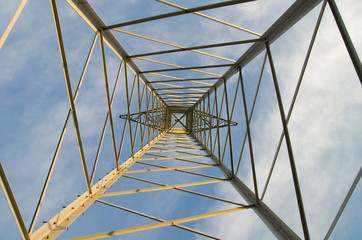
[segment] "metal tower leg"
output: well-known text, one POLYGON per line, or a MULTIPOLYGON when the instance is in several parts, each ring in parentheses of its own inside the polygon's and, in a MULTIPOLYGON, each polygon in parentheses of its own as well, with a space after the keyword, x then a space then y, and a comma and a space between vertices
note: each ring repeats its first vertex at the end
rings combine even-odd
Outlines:
POLYGON ((230 182, 233 186, 247 203, 253 206, 251 207, 260 218, 266 225, 275 236, 279 239, 300 239, 300 237, 281 220, 263 201, 259 200, 257 205, 255 201, 256 197, 253 191, 250 190, 247 185, 242 182, 238 177, 232 174, 231 170, 228 169, 223 163, 219 163, 218 158, 204 145, 195 137, 194 137, 205 150, 206 153, 210 155, 210 157, 218 166, 226 178, 230 180, 230 182))

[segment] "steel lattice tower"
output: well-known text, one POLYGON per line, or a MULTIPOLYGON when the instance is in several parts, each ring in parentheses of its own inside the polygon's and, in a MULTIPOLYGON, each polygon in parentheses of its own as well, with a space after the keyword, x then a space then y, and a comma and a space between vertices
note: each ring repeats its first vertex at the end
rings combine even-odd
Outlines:
MULTIPOLYGON (((98 239, 145 231, 153 229, 168 231, 172 228, 213 239, 224 238, 204 231, 188 223, 235 212, 253 212, 277 239, 310 239, 309 227, 297 171, 297 166, 293 151, 294 144, 289 129, 289 122, 326 7, 330 8, 358 77, 362 83, 362 68, 359 58, 334 0, 297 0, 262 34, 229 23, 203 13, 208 10, 218 10, 222 12, 224 8, 248 4, 249 0, 224 1, 188 8, 162 0, 158 0, 175 11, 110 25, 106 24, 87 0, 65 0, 93 31, 93 39, 75 92, 67 60, 66 47, 56 0, 50 0, 69 102, 69 110, 31 222, 26 226, 21 215, 4 171, 1 165, 1 184, 23 239, 54 239, 65 233, 72 233, 75 220, 93 218, 86 213, 96 207, 94 215, 104 222, 99 230, 80 232, 79 225, 75 225, 74 239, 98 239), (61 148, 67 127, 74 129, 81 162, 84 192, 52 218, 40 225, 38 218, 61 148), (207 44, 200 43, 193 46, 181 46, 148 36, 130 31, 134 26, 168 20, 178 16, 186 18, 191 16, 232 28, 247 34, 245 38, 224 42, 217 37, 207 44), (298 80, 292 93, 290 106, 283 103, 276 66, 273 60, 272 45, 315 8, 318 14, 298 80), (82 127, 78 113, 76 101, 89 64, 96 57, 92 55, 97 43, 100 44, 98 60, 102 65, 106 115, 102 128, 97 130, 100 136, 94 158, 90 160, 83 143, 82 127), (260 149, 255 146, 253 114, 258 104, 259 88, 263 85, 262 80, 267 73, 270 77, 269 92, 273 94, 279 116, 280 137, 276 143, 274 158, 267 161, 268 174, 261 180, 256 167, 260 149), (298 231, 288 225, 264 201, 280 151, 284 151, 288 161, 283 163, 289 170, 289 181, 293 187, 295 208, 299 223, 298 231), (183 199, 174 207, 183 212, 168 211, 174 213, 161 218, 150 213, 159 212, 162 217, 162 208, 169 208, 166 196, 158 193, 175 191, 175 198, 183 199), (122 41, 123 35, 144 41, 145 47, 140 45, 138 53, 130 55, 122 41), (246 49, 236 60, 230 59, 216 55, 218 49, 228 48, 237 49, 242 46, 246 49), (232 200, 213 194, 214 187, 227 189, 231 187, 239 196, 238 200, 232 200), (213 60, 210 64, 193 65, 188 54, 195 54, 213 60), (258 72, 253 79, 254 87, 250 87, 250 73, 243 70, 250 64, 257 65, 258 72), (106 222, 110 217, 112 222, 130 222, 131 226, 115 228, 106 222), (108 172, 97 180, 97 170, 102 164, 108 168, 108 172), (208 203, 218 201, 225 205, 211 212, 208 203), (184 66, 172 63, 177 53, 184 57, 184 66), (126 207, 132 201, 139 203, 137 210, 126 207), (102 155, 102 145, 107 145, 108 155, 102 155), (160 44, 159 48, 147 47, 149 42, 160 44), (139 216, 134 221, 121 213, 139 216), (118 95, 123 105, 114 107, 118 95), (157 49, 145 53, 142 49, 157 49), (150 67, 140 67, 146 62, 150 67), (117 68, 112 62, 117 59, 117 68), (244 179, 247 174, 251 179, 244 179), (141 224, 135 225, 137 219, 141 224), (116 219, 112 214, 119 215, 116 219)), ((360 169, 326 236, 327 240, 361 177, 360 169)), ((2 39, 2 45, 27 1, 23 1, 2 39)), ((206 61, 197 59, 200 64, 206 61)))

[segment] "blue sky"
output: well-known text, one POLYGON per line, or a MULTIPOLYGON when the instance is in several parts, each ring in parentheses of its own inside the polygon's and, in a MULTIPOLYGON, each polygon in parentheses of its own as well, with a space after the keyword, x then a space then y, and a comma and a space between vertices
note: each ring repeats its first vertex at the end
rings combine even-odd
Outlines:
MULTIPOLYGON (((362 101, 361 86, 345 49, 330 11, 327 7, 289 126, 311 235, 313 239, 320 239, 324 236, 361 165, 361 137, 362 101)), ((1 162, 6 172, 25 222, 29 225, 68 110, 68 101, 51 10, 49 2, 29 1, 0 52, 1 135, 0 140, 1 162)), ((185 46, 198 45, 252 38, 252 35, 191 15, 152 23, 132 26, 122 29, 185 46)), ((107 111, 99 44, 98 40, 76 106, 88 164, 90 169, 96 150, 99 137, 107 111)), ((49 188, 38 221, 37 227, 60 211, 62 206, 70 203, 78 195, 85 191, 84 180, 72 123, 70 123, 49 188)), ((270 69, 267 63, 251 127, 256 161, 259 187, 263 187, 282 127, 271 80, 270 69)), ((320 5, 271 46, 284 104, 288 109, 320 7, 320 5)), ((95 34, 67 3, 58 0, 60 17, 72 84, 74 91, 95 34)), ((260 1, 204 12, 210 15, 250 29, 262 33, 291 5, 292 1, 260 1)), ((251 210, 187 224, 195 228, 228 239, 275 239, 251 210), (220 226, 219 221, 231 223, 220 226)), ((283 145, 265 202, 288 224, 300 235, 301 230, 291 181, 286 149, 283 145)), ((89 1, 107 25, 175 10, 155 1, 109 1, 89 1)), ((359 184, 330 239, 355 239, 361 235, 360 223, 362 214, 360 206, 362 192, 359 184)), ((362 52, 362 38, 360 29, 362 5, 358 0, 346 0, 337 2, 358 53, 362 52)), ((152 199, 156 204, 153 214, 161 214, 156 209, 165 209, 160 217, 169 218, 166 213, 180 214, 183 206, 193 205, 194 198, 185 198, 179 194, 167 192, 152 199)), ((190 53, 162 55, 152 59, 185 66, 191 66, 226 63, 220 60, 190 53)), ((0 233, 3 239, 16 239, 20 236, 3 194, 0 194, 0 233)), ((162 45, 114 32, 126 50, 131 54, 166 49, 162 45)), ((251 107, 264 52, 243 69, 247 92, 247 103, 251 107)), ((110 134, 108 126, 95 179, 101 178, 114 167, 110 134)), ((116 136, 121 135, 124 121, 117 116, 126 112, 124 83, 121 79, 114 102, 113 111, 116 136)), ((0 0, 0 32, 3 32, 20 2, 0 0)), ((240 124, 232 131, 235 152, 240 153, 239 142, 244 133, 243 110, 235 110, 234 119, 240 124)), ((237 60, 248 46, 212 49, 207 52, 237 60)), ((204 190, 223 197, 240 201, 240 197, 229 185, 215 186, 204 190)), ((112 87, 120 61, 106 46, 108 76, 112 87)), ((239 177, 251 187, 252 183, 247 150, 243 158, 239 177)), ((166 239, 161 230, 153 230, 140 233, 139 238, 166 239)), ((139 60, 134 60, 141 70, 158 69, 163 66, 139 60)), ((143 201, 135 197, 124 200, 125 205, 146 208, 143 201)), ((99 211, 106 211, 113 220, 114 211, 99 207, 86 212, 87 217, 97 216, 99 211)), ((207 4, 211 1, 173 1, 187 7, 207 4)), ((175 234, 181 239, 192 237, 182 231, 169 228, 167 234, 175 234)), ((205 211, 224 209, 224 204, 209 202, 205 211)), ((70 229, 87 226, 85 219, 80 218, 70 229)), ((123 188, 133 188, 132 181, 122 178, 123 188)), ((95 222, 119 229, 117 221, 107 222, 95 222)), ((228 81, 228 89, 236 87, 236 75, 228 81)), ((132 226, 131 216, 125 214, 123 224, 132 226)), ((129 141, 121 160, 129 158, 129 141)), ((243 109, 240 94, 236 109, 243 109)), ((202 76, 187 72, 180 76, 202 76)), ((147 76, 151 80, 157 80, 158 76, 147 76)), ((227 69, 218 69, 217 73, 221 74, 227 69)), ((124 236, 132 240, 136 235, 124 236)), ((68 239, 66 234, 58 239, 68 239)))

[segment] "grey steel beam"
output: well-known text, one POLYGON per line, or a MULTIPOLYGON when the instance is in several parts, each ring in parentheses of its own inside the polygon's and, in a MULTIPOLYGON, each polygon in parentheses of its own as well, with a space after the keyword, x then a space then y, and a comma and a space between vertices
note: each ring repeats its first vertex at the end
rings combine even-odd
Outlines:
MULTIPOLYGON (((261 39, 268 40, 269 44, 273 43, 275 41, 316 6, 318 4, 323 0, 298 0, 270 27, 261 37, 261 39)), ((217 88, 223 84, 223 79, 227 80, 231 77, 238 72, 239 67, 243 68, 245 66, 261 53, 266 48, 264 42, 256 42, 238 59, 234 65, 229 68, 225 73, 213 86, 217 88)), ((209 93, 212 93, 216 88, 210 88, 209 93)), ((203 97, 203 98, 207 97, 206 92, 203 97)))
MULTIPOLYGON (((286 123, 288 124, 290 118, 298 95, 299 91, 307 66, 313 47, 319 28, 323 15, 327 3, 328 2, 324 1, 321 8, 317 21, 307 52, 303 65, 293 96, 286 118, 286 123)), ((261 196, 261 199, 265 198, 264 197, 270 181, 275 165, 284 137, 284 131, 283 131, 280 137, 273 160, 265 185, 263 192, 261 196)), ((265 64, 266 57, 264 60, 264 66, 265 64)), ((259 83, 260 85, 260 80, 259 83)))
POLYGON ((342 204, 335 217, 325 237, 324 236, 324 240, 328 240, 333 231, 333 230, 337 223, 345 208, 353 192, 357 186, 360 179, 362 175, 362 167, 361 167, 348 192, 345 198, 342 203, 342 204))
MULTIPOLYGON (((235 174, 234 165, 233 152, 232 145, 231 126, 231 120, 229 108, 228 93, 226 84, 226 80, 224 78, 224 89, 226 106, 227 122, 228 132, 227 130, 228 139, 226 136, 225 140, 225 144, 229 139, 229 153, 231 165, 231 169, 233 174, 235 174)), ((258 196, 257 193, 256 196, 258 196)))
POLYGON ((334 0, 328 0, 328 3, 331 9, 332 13, 334 17, 344 42, 353 64, 357 74, 362 85, 362 67, 361 62, 350 37, 346 27, 341 16, 337 6, 334 0))
POLYGON ((105 29, 109 29, 122 27, 152 21, 180 15, 191 13, 218 8, 247 2, 253 1, 255 0, 231 0, 233 1, 228 1, 207 5, 201 6, 184 10, 177 11, 159 15, 154 16, 135 20, 127 22, 111 25, 103 28, 105 29))
POLYGON ((194 50, 199 49, 211 48, 228 46, 237 45, 256 42, 261 41, 263 41, 263 39, 258 38, 260 39, 250 39, 246 40, 229 42, 213 44, 199 46, 189 47, 182 48, 169 50, 154 52, 139 54, 129 56, 132 58, 148 56, 165 54, 178 52, 194 50))
MULTIPOLYGON (((245 119, 246 125, 246 129, 248 140, 249 151, 251 163, 251 165, 253 177, 254 191, 256 199, 256 204, 258 204, 259 200, 258 188, 257 181, 256 170, 254 156, 252 144, 251 133, 247 105, 246 96, 243 77, 242 73, 242 69, 239 69, 239 78, 242 92, 242 96, 244 108, 245 119)), ((230 143, 231 145, 231 141, 230 139, 230 143)))
POLYGON ((278 105, 279 109, 285 137, 289 159, 293 180, 296 195, 298 204, 299 211, 305 239, 308 240, 310 239, 308 227, 301 192, 297 170, 292 147, 288 128, 284 109, 283 105, 279 86, 275 69, 271 52, 270 47, 268 42, 266 42, 266 47, 268 55, 272 77, 277 98, 278 105))
MULTIPOLYGON (((256 90, 254 96, 254 98, 251 110, 248 121, 249 121, 249 125, 253 116, 254 110, 256 103, 260 87, 266 62, 267 56, 267 54, 265 54, 259 78, 256 90)), ((241 161, 241 159, 243 155, 244 148, 247 136, 247 131, 245 131, 244 137, 240 153, 237 167, 235 175, 236 174, 238 173, 241 161)), ((263 200, 263 196, 261 199, 263 200)))
POLYGON ((248 187, 245 183, 244 183, 235 175, 222 163, 219 160, 214 154, 193 135, 194 139, 195 139, 214 162, 219 168, 223 174, 229 181, 246 202, 250 205, 254 205, 255 206, 251 207, 254 211, 266 225, 275 236, 279 239, 292 240, 297 239, 301 238, 279 218, 263 201, 259 200, 258 205, 255 205, 255 200, 256 196, 248 187))
MULTIPOLYGON (((220 121, 220 116, 222 112, 223 100, 225 98, 222 98, 221 106, 219 110, 218 105, 218 103, 217 90, 215 90, 215 97, 214 99, 216 104, 216 108, 217 126, 216 133, 217 137, 215 137, 214 147, 215 149, 216 143, 216 139, 217 141, 218 151, 218 155, 219 163, 221 163, 221 159, 220 156, 221 152, 220 147, 220 133, 219 129, 220 121)), ((232 174, 234 174, 233 171, 232 174)), ((223 93, 225 93, 224 91, 223 93)), ((224 94, 223 95, 224 97, 224 94)))

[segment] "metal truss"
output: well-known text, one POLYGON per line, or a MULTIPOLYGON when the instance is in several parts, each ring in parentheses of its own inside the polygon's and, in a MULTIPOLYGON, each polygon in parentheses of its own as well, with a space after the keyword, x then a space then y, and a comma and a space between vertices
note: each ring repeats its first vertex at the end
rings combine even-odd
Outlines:
MULTIPOLYGON (((196 114, 200 116, 200 121, 198 122, 193 122, 193 124, 192 128, 194 129, 198 129, 198 131, 204 131, 210 129, 220 128, 230 126, 237 126, 237 122, 231 121, 230 122, 230 123, 226 120, 222 118, 218 118, 218 117, 214 115, 210 115, 209 113, 195 110, 196 114), (204 129, 203 126, 207 126, 204 129), (196 124, 198 123, 199 125, 196 124)), ((162 108, 162 110, 160 110, 161 116, 159 116, 158 120, 157 120, 153 118, 151 113, 146 111, 145 111, 138 113, 126 114, 120 115, 120 118, 126 120, 130 120, 134 122, 149 126, 152 128, 158 128, 157 124, 154 124, 158 122, 157 121, 161 121, 163 126, 164 125, 166 120, 165 113, 162 108)), ((158 109, 157 109, 153 111, 158 111, 158 109)), ((181 119, 177 120, 180 121, 181 119)))
MULTIPOLYGON (((262 34, 212 17, 200 12, 249 2, 249 0, 224 1, 188 9, 163 0, 158 1, 176 9, 176 11, 125 22, 107 25, 86 0, 65 0, 94 32, 94 38, 75 92, 70 77, 56 1, 50 0, 63 68, 69 103, 69 110, 40 196, 31 222, 27 230, 1 164, 1 184, 23 239, 55 239, 65 231, 89 209, 95 206, 110 208, 115 212, 127 212, 155 221, 148 224, 76 236, 72 239, 99 239, 169 226, 211 239, 222 239, 222 236, 215 236, 184 224, 193 221, 239 211, 254 211, 277 239, 310 239, 308 225, 288 125, 325 8, 329 4, 359 78, 362 83, 362 70, 360 61, 334 0, 323 1, 315 0, 296 1, 262 34), (187 47, 127 31, 122 28, 183 15, 188 16, 193 14, 249 34, 248 38, 235 41, 196 45, 187 47), (85 192, 44 224, 36 228, 40 211, 70 119, 73 123, 83 171, 85 192), (91 170, 85 156, 76 107, 76 101, 97 40, 100 44, 107 112, 100 134, 98 148, 91 170), (289 109, 283 104, 276 71, 270 46, 317 5, 321 8, 289 109), (260 188, 253 143, 252 120, 259 93, 262 78, 269 65, 279 111, 282 130, 264 187, 260 188), (192 214, 185 209, 186 216, 173 217, 166 219, 122 205, 122 196, 137 195, 146 202, 149 194, 164 191, 176 191, 195 198, 194 205, 199 198, 222 202, 231 207, 211 212, 196 211, 192 214), (301 237, 281 219, 264 201, 283 140, 285 141, 302 233, 301 237), (184 51, 220 61, 216 64, 185 66, 147 58, 153 56, 170 56, 184 51), (172 47, 157 51, 129 54, 115 34, 121 34, 172 47), (94 181, 107 126, 111 136, 113 166, 109 173, 98 181, 94 181), (243 69, 258 56, 262 56, 262 62, 255 92, 246 88, 243 69), (203 192, 203 187, 214 186, 225 186, 230 183, 241 196, 240 201, 234 201, 203 192), (237 47, 246 44, 251 44, 238 59, 226 58, 206 51, 224 47, 237 47), (112 51, 120 62, 114 85, 110 85, 106 50, 112 51), (252 176, 252 188, 241 179, 240 170, 246 159, 250 161, 249 171, 252 176), (120 83, 126 108, 119 110, 112 107, 120 83), (140 187, 112 190, 121 180, 134 182, 140 187), (121 135, 117 135, 115 111, 126 112, 120 116, 123 126, 121 135), (167 67, 141 70, 142 61, 167 67), (243 135, 236 138, 233 129, 242 129, 243 135), (195 74, 191 77, 180 77, 183 72, 195 74), (253 95, 253 103, 247 102, 247 95, 253 95), (230 87, 230 79, 234 79, 236 86, 230 87), (157 175, 162 181, 154 180, 152 173, 157 175), (115 202, 112 197, 118 197, 115 202)), ((342 207, 341 212, 361 177, 361 169, 342 207)), ((15 19, 9 26, 6 34, 2 38, 1 47, 24 5, 17 11, 15 19)), ((338 215, 326 237, 330 235, 337 221, 338 215)))
MULTIPOLYGON (((156 120, 152 114, 152 112, 145 111, 137 113, 128 114, 124 114, 119 116, 121 119, 133 121, 133 122, 142 124, 152 128, 158 129, 158 124, 155 124, 159 121, 161 121, 161 125, 162 127, 165 123, 165 112, 162 110, 164 109, 156 109, 153 111, 159 111, 161 114, 161 116, 155 116, 159 119, 156 120)), ((159 128, 159 130, 164 130, 160 128, 159 128)))

